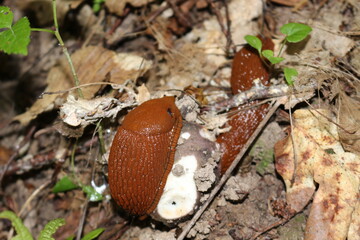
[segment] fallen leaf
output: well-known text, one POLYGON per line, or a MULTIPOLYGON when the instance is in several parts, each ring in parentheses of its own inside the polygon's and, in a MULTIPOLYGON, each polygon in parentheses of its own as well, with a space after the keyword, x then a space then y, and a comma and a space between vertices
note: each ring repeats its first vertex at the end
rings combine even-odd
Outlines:
MULTIPOLYGON (((121 84, 130 79, 134 80, 141 76, 149 70, 152 65, 152 61, 146 60, 139 56, 128 53, 120 53, 118 54, 113 51, 97 46, 90 46, 77 50, 72 56, 72 60, 78 76, 81 85, 86 84, 91 84, 81 88, 85 99, 92 99, 104 85, 93 83, 100 83, 106 81, 116 84, 121 84)), ((36 118, 38 114, 57 108, 65 101, 67 94, 45 94, 42 98, 37 100, 26 112, 15 117, 13 120, 19 121, 23 125, 28 124, 31 120, 36 118)), ((49 73, 47 79, 48 85, 44 92, 56 92, 66 90, 74 86, 72 75, 67 61, 62 59, 59 66, 54 67, 49 73)))
POLYGON ((276 169, 285 181, 287 202, 293 210, 299 212, 306 206, 313 196, 313 201, 307 223, 305 234, 305 240, 326 239, 359 239, 360 204, 359 200, 360 172, 360 159, 358 155, 349 152, 345 152, 339 141, 337 130, 337 126, 333 123, 335 119, 328 110, 319 109, 317 110, 299 110, 294 113, 294 117, 293 126, 291 134, 284 139, 278 142, 275 146, 276 169))
MULTIPOLYGON (((13 121, 19 121, 22 125, 26 125, 32 120, 36 118, 40 113, 54 109, 55 105, 58 100, 63 98, 64 94, 47 94, 42 96, 42 98, 37 99, 34 103, 26 112, 16 116, 13 119, 13 121)), ((68 89, 73 86, 71 82, 71 78, 67 78, 63 70, 60 66, 56 66, 51 69, 49 73, 46 81, 48 85, 44 91, 47 92, 55 92, 68 89)))
POLYGON ((342 128, 338 128, 339 132, 340 140, 345 150, 360 154, 360 100, 348 96, 344 93, 340 93, 339 104, 339 123, 342 128))
POLYGON ((120 16, 122 16, 124 12, 124 9, 127 3, 134 7, 140 7, 145 5, 151 2, 153 2, 153 0, 120 0, 122 1, 116 0, 106 0, 105 2, 105 6, 108 8, 109 12, 114 13, 120 16))

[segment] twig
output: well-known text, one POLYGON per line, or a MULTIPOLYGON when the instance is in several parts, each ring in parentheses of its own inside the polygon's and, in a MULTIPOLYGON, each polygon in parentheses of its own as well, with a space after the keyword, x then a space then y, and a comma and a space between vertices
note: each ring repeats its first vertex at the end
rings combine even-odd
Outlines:
POLYGON ((275 101, 263 120, 261 122, 258 127, 249 139, 235 159, 222 177, 219 182, 211 192, 209 197, 203 205, 199 209, 195 214, 189 223, 184 227, 182 232, 176 240, 183 240, 194 225, 213 200, 230 176, 233 171, 239 163, 247 150, 252 143, 261 131, 262 129, 276 110, 280 105, 285 103, 287 99, 286 96, 275 101))
MULTIPOLYGON (((87 211, 89 203, 89 197, 87 197, 85 203, 83 207, 83 212, 81 220, 80 219, 77 235, 76 240, 80 240, 83 230, 85 222, 86 214, 87 216, 87 211)), ((100 143, 99 146, 99 150, 97 155, 100 157, 105 153, 105 150, 103 145, 102 130, 101 121, 99 121, 96 128, 98 128, 99 138, 100 143)), ((91 182, 93 181, 95 173, 96 162, 94 158, 90 158, 93 159, 94 159, 92 166, 91 177, 91 182)), ((96 137, 95 136, 96 131, 95 131, 92 138, 96 137)), ((90 151, 91 153, 92 144, 90 147, 90 151)))
POLYGON ((238 107, 243 104, 247 103, 254 100, 266 99, 283 96, 289 95, 291 89, 288 85, 284 84, 267 87, 261 84, 255 84, 250 90, 242 92, 232 96, 232 97, 223 101, 215 103, 215 104, 207 106, 202 110, 207 111, 214 111, 221 112, 227 110, 231 108, 238 107))
MULTIPOLYGON (((55 29, 54 33, 59 43, 63 50, 64 55, 65 55, 70 66, 71 71, 75 82, 75 86, 79 86, 79 80, 76 71, 69 53, 65 45, 59 32, 56 9, 56 0, 52 0, 52 4, 54 23, 55 29)), ((77 90, 80 98, 84 98, 83 94, 80 88, 78 88, 77 90)))
POLYGON ((234 46, 234 51, 235 53, 236 51, 235 47, 233 43, 231 32, 231 22, 229 14, 228 7, 226 1, 222 1, 225 9, 226 25, 226 27, 225 27, 223 22, 223 18, 220 12, 218 7, 215 6, 214 2, 213 2, 210 0, 206 0, 208 3, 212 8, 217 19, 219 24, 222 31, 225 36, 226 40, 226 45, 225 50, 226 56, 229 56, 230 48, 232 46, 234 46))
POLYGON ((22 207, 21 210, 20 210, 18 215, 21 217, 21 215, 25 214, 24 213, 26 208, 29 207, 31 201, 44 189, 51 183, 51 180, 48 180, 44 183, 33 192, 28 198, 22 207))
POLYGON ((258 237, 274 228, 284 224, 291 219, 294 215, 292 216, 291 217, 282 219, 272 224, 264 229, 253 235, 250 239, 251 240, 256 240, 258 237))
POLYGON ((90 199, 86 198, 85 203, 83 207, 83 213, 81 219, 79 223, 79 227, 78 228, 76 240, 80 240, 82 234, 85 221, 85 219, 87 211, 89 200, 90 199))
POLYGON ((19 150, 29 141, 35 130, 35 126, 33 126, 19 145, 18 147, 17 145, 16 151, 10 158, 6 164, 4 168, 2 174, 1 172, 0 183, 0 188, 2 188, 2 184, 5 174, 8 170, 10 165, 18 155, 19 154, 19 150))
POLYGON ((179 1, 175 0, 166 0, 166 1, 172 10, 173 10, 176 17, 180 24, 188 28, 192 26, 190 19, 189 20, 177 5, 179 1))
POLYGON ((0 168, 0 174, 5 176, 15 174, 21 174, 27 172, 28 172, 34 169, 38 169, 46 165, 50 165, 55 159, 55 153, 54 151, 50 151, 43 154, 41 154, 37 155, 25 162, 19 161, 9 165, 8 167, 6 166, 2 168, 0 168))
POLYGON ((44 92, 38 97, 41 98, 44 96, 42 95, 62 94, 67 93, 74 90, 84 87, 88 87, 96 85, 109 85, 116 89, 126 90, 127 91, 131 91, 130 88, 126 87, 126 83, 122 84, 118 84, 106 82, 94 82, 92 83, 82 84, 78 86, 72 87, 68 89, 64 90, 49 92, 44 92))

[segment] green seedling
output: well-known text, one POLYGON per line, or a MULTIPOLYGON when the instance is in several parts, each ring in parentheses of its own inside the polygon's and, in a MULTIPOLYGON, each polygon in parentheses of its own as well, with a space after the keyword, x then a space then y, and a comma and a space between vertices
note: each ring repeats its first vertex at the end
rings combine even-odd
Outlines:
MULTIPOLYGON (((0 6, 0 50, 8 54, 18 54, 27 55, 28 53, 27 48, 30 42, 30 35, 31 31, 39 31, 46 32, 54 34, 63 50, 63 52, 66 57, 73 75, 75 86, 80 86, 79 81, 69 53, 65 45, 59 32, 59 29, 56 12, 56 0, 52 0, 53 17, 54 21, 54 25, 55 31, 41 28, 31 28, 28 18, 24 17, 15 23, 13 23, 13 13, 9 7, 4 6, 0 6)), ((78 93, 79 97, 83 98, 83 94, 80 88, 77 88, 78 93)))
POLYGON ((94 12, 95 13, 99 12, 101 8, 101 5, 106 1, 104 0, 93 0, 93 3, 92 8, 94 12))
MULTIPOLYGON (((295 43, 300 42, 306 38, 313 29, 307 25, 299 23, 289 23, 284 25, 280 28, 280 32, 284 34, 285 36, 284 40, 281 43, 280 50, 277 56, 274 56, 274 52, 271 50, 262 50, 262 43, 260 39, 256 36, 250 35, 245 36, 245 40, 249 45, 257 50, 259 54, 262 59, 266 59, 272 64, 277 64, 283 61, 285 59, 280 56, 284 47, 288 42, 295 43)), ((298 75, 297 70, 292 68, 283 68, 285 79, 288 85, 293 85, 293 78, 298 75)))
MULTIPOLYGON (((14 212, 10 211, 2 211, 4 212, 0 212, 0 218, 2 218, 7 219, 11 221, 12 225, 15 229, 17 235, 11 238, 11 240, 32 240, 34 239, 31 234, 28 228, 24 225, 22 221, 14 212)), ((38 240, 55 240, 52 236, 58 229, 60 227, 64 225, 65 225, 65 220, 61 218, 57 219, 52 220, 46 224, 43 230, 41 231, 39 235, 38 240)), ((103 228, 99 228, 90 232, 84 236, 81 240, 90 240, 94 239, 100 235, 105 229, 103 228)), ((75 238, 73 237, 69 237, 71 238, 66 238, 69 240, 75 238)))
POLYGON ((67 176, 65 176, 57 182, 53 189, 52 188, 53 193, 57 193, 64 192, 75 189, 80 188, 81 188, 84 193, 86 194, 89 201, 94 202, 101 201, 103 198, 102 194, 98 193, 92 186, 88 185, 77 184, 73 181, 67 176))
POLYGON ((31 33, 30 24, 28 18, 24 17, 15 23, 13 23, 13 14, 10 10, 10 8, 4 6, 0 6, 0 29, 4 29, 0 33, 0 50, 1 50, 8 54, 20 54, 27 55, 27 47, 30 42, 30 31, 31 33))

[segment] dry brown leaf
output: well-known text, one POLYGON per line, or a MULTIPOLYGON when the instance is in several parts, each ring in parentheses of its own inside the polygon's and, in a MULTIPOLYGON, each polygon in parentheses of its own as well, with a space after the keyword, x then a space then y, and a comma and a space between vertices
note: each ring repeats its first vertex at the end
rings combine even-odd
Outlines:
POLYGON ((294 120, 292 132, 287 138, 278 142, 275 147, 276 169, 283 178, 286 185, 286 192, 287 201, 291 208, 299 212, 307 205, 315 192, 307 224, 305 234, 305 240, 326 239, 341 239, 356 240, 360 239, 360 214, 359 189, 360 159, 357 155, 344 151, 338 139, 337 129, 336 125, 327 119, 334 119, 328 110, 320 109, 316 111, 304 110, 299 110, 294 113, 294 120), (320 185, 316 191, 316 184, 320 185))
POLYGON ((339 132, 340 140, 345 150, 360 154, 360 100, 348 96, 344 93, 341 92, 339 102, 339 124, 344 128, 338 128, 339 132))
MULTIPOLYGON (((115 84, 122 84, 129 79, 135 79, 144 74, 152 66, 152 62, 135 55, 126 53, 121 53, 117 54, 113 51, 97 46, 88 46, 77 51, 71 56, 81 85, 108 81, 115 84)), ((65 102, 66 94, 56 95, 58 94, 46 95, 45 94, 42 99, 38 99, 31 107, 28 111, 15 117, 13 120, 20 121, 21 124, 25 125, 39 114, 43 112, 51 110, 65 102), (61 101, 55 103, 56 99, 61 99, 61 101)), ((60 66, 54 67, 49 73, 47 80, 48 85, 44 92, 55 92, 69 89, 74 86, 72 75, 67 61, 64 59, 60 62, 60 66)), ((101 84, 97 84, 81 88, 85 99, 92 99, 98 91, 103 87, 101 84)))
MULTIPOLYGON (((22 125, 26 125, 32 120, 36 118, 40 113, 54 109, 56 103, 57 107, 58 105, 56 100, 62 99, 64 95, 51 94, 53 95, 43 95, 42 98, 36 100, 32 106, 24 113, 20 114, 13 118, 13 121, 19 121, 22 125)), ((67 78, 63 70, 60 66, 56 66, 51 69, 48 75, 47 80, 48 85, 44 91, 47 92, 53 92, 65 90, 73 86, 73 83, 71 82, 71 78, 67 78)))
POLYGON ((105 2, 105 6, 108 8, 109 12, 114 13, 120 16, 122 16, 124 12, 124 9, 127 3, 134 7, 140 7, 145 5, 149 3, 155 1, 153 0, 120 0, 122 1, 116 0, 106 0, 105 2))
MULTIPOLYGON (((53 23, 52 1, 32 0, 23 0, 19 1, 15 1, 16 6, 20 8, 20 9, 24 11, 33 13, 38 25, 42 26, 53 23)), ((74 9, 78 7, 84 0, 56 0, 57 14, 57 18, 59 23, 61 24, 65 17, 65 16, 70 9, 74 9)))

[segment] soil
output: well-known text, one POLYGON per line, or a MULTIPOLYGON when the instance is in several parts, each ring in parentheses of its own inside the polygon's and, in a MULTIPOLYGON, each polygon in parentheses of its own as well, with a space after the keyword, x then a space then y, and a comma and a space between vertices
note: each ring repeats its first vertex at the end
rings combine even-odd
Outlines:
MULTIPOLYGON (((127 111, 149 98, 171 93, 179 96, 185 92, 199 103, 180 109, 184 120, 196 123, 211 132, 208 137, 213 140, 220 132, 230 130, 223 126, 227 120, 226 115, 202 115, 200 107, 229 98, 231 67, 234 49, 240 50, 245 42, 243 36, 261 34, 273 38, 276 52, 282 38, 279 27, 289 22, 301 22, 313 27, 312 35, 299 44, 289 44, 284 52, 285 64, 294 66, 300 72, 294 86, 299 89, 315 83, 314 91, 300 95, 279 108, 264 127, 226 183, 187 235, 188 239, 222 239, 229 240, 252 239, 303 239, 311 204, 296 214, 291 214, 286 204, 286 187, 274 164, 274 144, 286 136, 284 131, 290 124, 289 112, 302 108, 316 107, 327 108, 338 114, 341 94, 347 95, 350 108, 345 110, 340 122, 350 126, 357 126, 346 117, 354 113, 354 119, 358 118, 360 63, 360 4, 358 0, 292 1, 270 0, 192 1, 140 1, 128 0, 125 6, 107 0, 96 14, 91 8, 92 1, 57 0, 60 31, 66 46, 73 57, 80 81, 92 85, 84 91, 85 101, 69 97, 67 92, 57 92, 73 87, 72 76, 61 48, 53 35, 46 32, 32 32, 27 56, 0 54, 0 159, 1 193, 0 211, 12 210, 20 217, 33 235, 37 237, 48 221, 63 217, 67 223, 53 235, 56 240, 87 233, 102 226, 105 230, 97 239, 175 239, 189 222, 193 214, 175 223, 165 224, 149 217, 142 220, 124 213, 111 198, 107 183, 107 159, 113 136, 127 111), (57 181, 65 176, 70 176, 75 182, 91 186, 103 195, 103 200, 91 202, 80 186, 73 190, 57 193, 52 191, 57 181), (43 91, 57 93, 42 95, 43 91), (100 119, 102 131, 99 136, 100 119), (230 34, 226 35, 230 23, 230 34)), ((32 27, 52 29, 51 4, 41 1, 2 0, 0 5, 10 6, 16 20, 27 15, 32 27)), ((360 141, 348 138, 360 135, 358 128, 354 127, 353 131, 344 131, 344 149, 355 154, 360 152, 360 141)), ((220 178, 216 168, 210 167, 213 187, 202 192, 199 206, 204 202, 220 178)), ((0 239, 10 239, 12 233, 10 221, 0 220, 0 239)), ((272 84, 284 83, 284 77, 280 72, 271 79, 272 84)))

